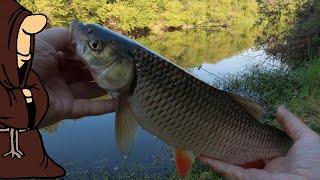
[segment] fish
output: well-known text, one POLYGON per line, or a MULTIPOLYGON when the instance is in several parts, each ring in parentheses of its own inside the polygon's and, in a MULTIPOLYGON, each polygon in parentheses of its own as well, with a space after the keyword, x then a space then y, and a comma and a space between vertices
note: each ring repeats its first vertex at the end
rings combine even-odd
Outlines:
POLYGON ((132 143, 137 131, 140 127, 157 137, 173 148, 173 155, 178 174, 182 178, 188 177, 194 161, 200 154, 229 163, 245 167, 249 167, 256 162, 285 155, 293 143, 292 139, 282 130, 262 122, 265 108, 252 100, 214 87, 198 79, 187 71, 164 57, 133 40, 127 37, 94 23, 88 24, 82 22, 74 21, 70 24, 68 42, 75 44, 76 54, 89 70, 97 84, 102 88, 108 91, 109 95, 116 98, 115 133, 117 147, 124 153, 132 143))

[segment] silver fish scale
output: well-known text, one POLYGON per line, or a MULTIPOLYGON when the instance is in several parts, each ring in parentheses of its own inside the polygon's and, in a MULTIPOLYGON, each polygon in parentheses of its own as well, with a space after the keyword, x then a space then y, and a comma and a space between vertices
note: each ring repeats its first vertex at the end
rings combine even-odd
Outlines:
POLYGON ((292 143, 291 139, 282 131, 259 122, 247 112, 230 96, 224 92, 208 85, 182 70, 173 64, 151 53, 145 52, 142 50, 136 50, 133 54, 135 62, 135 86, 130 100, 131 106, 138 118, 138 123, 145 129, 161 139, 168 144, 181 149, 189 150, 216 158, 235 164, 241 164, 257 160, 283 155, 287 152, 292 143))

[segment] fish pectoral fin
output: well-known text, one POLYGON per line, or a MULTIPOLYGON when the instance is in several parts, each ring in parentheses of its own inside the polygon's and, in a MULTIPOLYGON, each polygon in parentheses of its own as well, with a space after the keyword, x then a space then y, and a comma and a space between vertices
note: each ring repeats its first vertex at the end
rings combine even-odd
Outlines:
POLYGON ((259 104, 255 101, 238 95, 228 92, 229 95, 237 102, 247 111, 254 117, 259 120, 261 120, 265 114, 265 108, 261 105, 259 104))
POLYGON ((136 133, 139 127, 138 123, 137 125, 136 117, 131 108, 127 100, 118 96, 116 100, 116 113, 115 130, 116 144, 121 153, 123 153, 127 152, 129 148, 132 144, 136 133))
POLYGON ((176 168, 179 175, 181 179, 183 179, 187 178, 192 168, 192 164, 194 163, 195 159, 195 157, 193 153, 189 151, 182 150, 180 149, 174 148, 174 159, 176 168))

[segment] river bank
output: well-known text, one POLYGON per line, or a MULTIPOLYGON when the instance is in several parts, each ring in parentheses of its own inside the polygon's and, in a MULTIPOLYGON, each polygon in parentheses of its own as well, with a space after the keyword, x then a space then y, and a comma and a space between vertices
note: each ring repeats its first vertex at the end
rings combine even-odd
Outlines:
POLYGON ((275 111, 278 106, 282 104, 286 106, 295 114, 299 117, 307 124, 317 132, 319 133, 320 121, 318 120, 320 117, 320 90, 319 92, 320 84, 320 57, 312 59, 309 63, 302 66, 296 67, 294 69, 285 67, 277 69, 254 68, 240 75, 228 77, 229 83, 223 88, 230 89, 234 92, 242 92, 245 88, 245 91, 252 94, 262 103, 267 105, 267 122, 276 126, 275 117, 275 111))

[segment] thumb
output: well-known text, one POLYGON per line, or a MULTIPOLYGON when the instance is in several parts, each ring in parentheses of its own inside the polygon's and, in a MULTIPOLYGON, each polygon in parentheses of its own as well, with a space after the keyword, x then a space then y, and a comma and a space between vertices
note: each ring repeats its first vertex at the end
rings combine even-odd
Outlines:
POLYGON ((100 115, 112 112, 116 111, 115 110, 115 102, 113 99, 109 100, 100 100, 82 99, 76 99, 75 101, 74 99, 72 112, 68 118, 70 118, 75 119, 87 116, 93 116, 100 115))
POLYGON ((284 129, 289 136, 295 141, 299 140, 300 139, 307 134, 312 134, 313 132, 310 128, 303 123, 300 119, 295 116, 290 112, 283 106, 280 106, 277 111, 277 120, 279 123, 284 129))
POLYGON ((26 17, 22 23, 20 28, 24 31, 23 32, 30 35, 31 34, 35 34, 41 32, 45 27, 47 21, 47 17, 45 15, 39 14, 34 14, 26 17))

